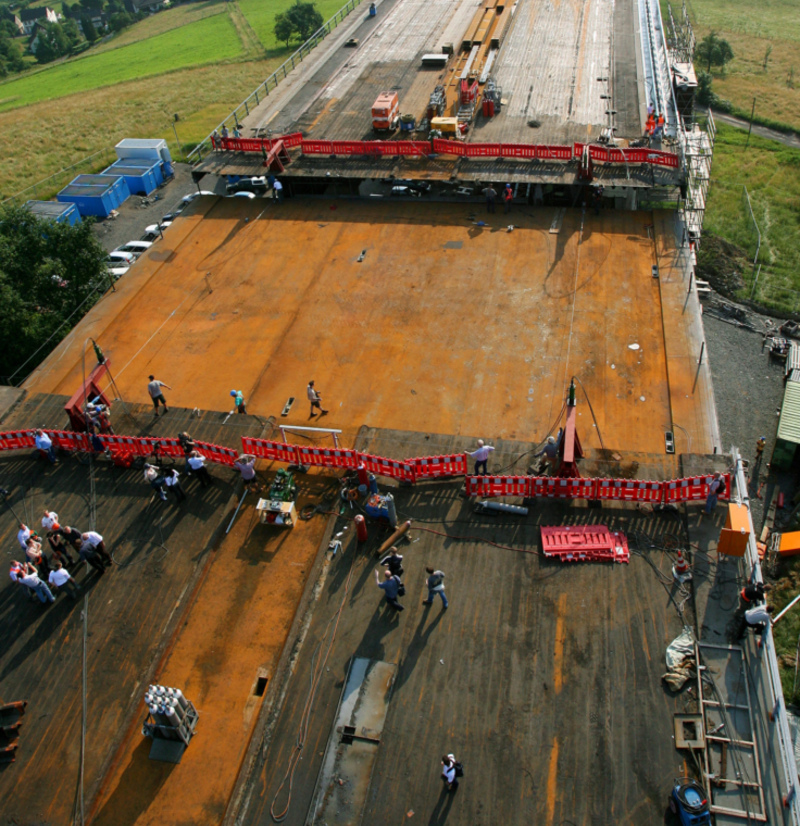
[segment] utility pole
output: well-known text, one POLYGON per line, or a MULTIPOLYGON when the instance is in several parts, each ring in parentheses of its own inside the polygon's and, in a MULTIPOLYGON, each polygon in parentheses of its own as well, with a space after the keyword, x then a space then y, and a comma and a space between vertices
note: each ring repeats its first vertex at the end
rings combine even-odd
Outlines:
POLYGON ((745 150, 746 152, 749 145, 750 136, 751 132, 755 106, 756 102, 756 98, 754 97, 752 106, 749 126, 746 144, 744 152, 745 150))
POLYGON ((183 155, 183 151, 178 137, 176 127, 175 125, 179 118, 178 112, 173 115, 172 124, 173 132, 174 132, 178 146, 180 154, 183 155))

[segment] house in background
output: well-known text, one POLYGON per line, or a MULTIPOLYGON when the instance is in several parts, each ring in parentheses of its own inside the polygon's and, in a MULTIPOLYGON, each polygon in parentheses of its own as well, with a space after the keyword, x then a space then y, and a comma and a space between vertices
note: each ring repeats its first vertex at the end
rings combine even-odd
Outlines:
POLYGON ((40 7, 36 8, 28 8, 20 10, 18 15, 23 27, 23 33, 27 36, 32 35, 35 27, 38 23, 58 23, 58 15, 54 10, 48 7, 40 7))
POLYGON ((5 19, 10 20, 17 30, 19 35, 25 35, 25 30, 24 25, 21 20, 18 14, 13 12, 9 12, 5 15, 5 19))

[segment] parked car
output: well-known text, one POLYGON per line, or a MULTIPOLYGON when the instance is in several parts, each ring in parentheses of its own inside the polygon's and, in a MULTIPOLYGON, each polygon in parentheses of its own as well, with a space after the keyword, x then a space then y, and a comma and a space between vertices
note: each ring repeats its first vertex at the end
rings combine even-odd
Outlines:
POLYGON ((154 242, 160 238, 162 233, 172 224, 172 221, 163 221, 159 223, 147 226, 141 240, 144 241, 154 242))
POLYGON ((228 193, 232 194, 240 192, 247 192, 259 194, 265 194, 268 188, 267 180, 265 176, 259 176, 257 177, 248 177, 242 178, 232 183, 228 183, 226 187, 228 193))
POLYGON ((198 197, 203 196, 215 196, 216 193, 209 191, 200 190, 200 191, 191 193, 187 195, 182 198, 182 203, 185 203, 187 205, 198 197))
POLYGON ((129 241, 128 243, 117 248, 115 251, 126 252, 134 256, 134 258, 138 258, 152 246, 152 242, 148 241, 129 241))
POLYGON ((354 48, 358 47, 359 43, 358 38, 351 38, 345 42, 344 46, 347 48, 354 48))
POLYGON ((107 270, 114 280, 117 280, 128 272, 129 268, 128 266, 118 265, 120 266, 108 266, 107 270))
POLYGON ((136 258, 134 255, 129 252, 118 250, 114 250, 107 255, 106 264, 109 267, 118 267, 125 266, 130 267, 135 262, 136 258))
POLYGON ((226 197, 234 197, 250 199, 256 199, 256 194, 252 192, 246 191, 240 191, 232 194, 226 197))

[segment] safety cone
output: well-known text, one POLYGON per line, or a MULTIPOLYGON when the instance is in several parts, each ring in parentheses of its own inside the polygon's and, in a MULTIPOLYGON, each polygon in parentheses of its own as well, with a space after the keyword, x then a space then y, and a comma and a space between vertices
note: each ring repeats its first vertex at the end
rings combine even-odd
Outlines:
POLYGON ((683 554, 683 551, 679 548, 677 551, 677 560, 672 569, 674 579, 680 583, 686 582, 692 578, 692 575, 688 563, 683 554))

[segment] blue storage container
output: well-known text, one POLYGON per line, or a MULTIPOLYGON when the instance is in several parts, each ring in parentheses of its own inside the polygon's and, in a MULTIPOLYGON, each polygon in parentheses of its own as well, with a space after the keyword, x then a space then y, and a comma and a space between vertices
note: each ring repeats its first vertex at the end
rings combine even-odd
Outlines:
POLYGON ((79 175, 66 187, 58 193, 57 198, 59 202, 74 203, 82 216, 107 217, 111 211, 118 208, 131 195, 124 177, 112 175, 98 174, 100 175, 79 175))
POLYGON ((147 195, 154 191, 165 181, 162 171, 162 164, 160 160, 126 158, 117 161, 105 170, 103 174, 112 175, 120 175, 124 177, 131 194, 147 195))
POLYGON ((80 213, 74 203, 60 203, 56 201, 40 201, 30 200, 25 205, 26 210, 27 209, 38 218, 45 220, 54 220, 58 223, 66 223, 70 225, 75 225, 81 221, 80 213))

